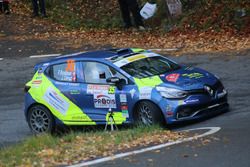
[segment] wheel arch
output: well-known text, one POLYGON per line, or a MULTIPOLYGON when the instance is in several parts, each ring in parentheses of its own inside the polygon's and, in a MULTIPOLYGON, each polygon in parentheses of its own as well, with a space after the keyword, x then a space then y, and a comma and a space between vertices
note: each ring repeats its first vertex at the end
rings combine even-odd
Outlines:
POLYGON ((48 107, 41 103, 35 102, 33 103, 27 108, 25 116, 27 120, 28 116, 28 114, 31 108, 38 105, 45 107, 51 114, 54 120, 55 118, 55 117, 48 107))
POLYGON ((162 110, 159 106, 158 104, 153 101, 149 99, 141 99, 137 101, 134 105, 132 109, 133 121, 134 123, 135 121, 137 112, 136 114, 137 110, 136 110, 140 102, 147 101, 155 105, 159 110, 161 114, 163 120, 165 120, 165 118, 162 110))

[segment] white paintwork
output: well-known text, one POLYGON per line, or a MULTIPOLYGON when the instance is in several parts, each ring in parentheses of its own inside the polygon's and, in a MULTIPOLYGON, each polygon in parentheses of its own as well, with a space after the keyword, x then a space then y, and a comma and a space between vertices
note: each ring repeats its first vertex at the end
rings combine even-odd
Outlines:
POLYGON ((48 54, 46 55, 33 55, 29 57, 31 58, 35 58, 48 57, 56 57, 62 55, 60 54, 48 54))

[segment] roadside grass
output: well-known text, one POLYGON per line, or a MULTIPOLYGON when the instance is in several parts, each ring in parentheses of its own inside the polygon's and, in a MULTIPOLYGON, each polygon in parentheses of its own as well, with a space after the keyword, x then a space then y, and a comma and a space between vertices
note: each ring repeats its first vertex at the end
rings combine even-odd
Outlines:
POLYGON ((80 161, 85 160, 84 161, 100 157, 112 155, 118 152, 122 152, 136 148, 159 143, 163 143, 169 141, 174 141, 179 139, 183 137, 183 134, 171 132, 158 126, 147 127, 143 126, 139 126, 132 128, 124 128, 118 131, 110 132, 105 132, 102 130, 92 130, 88 132, 70 131, 69 133, 59 136, 54 136, 47 134, 36 136, 30 137, 19 144, 14 145, 0 150, 0 166, 46 166, 67 165, 76 163, 80 161))

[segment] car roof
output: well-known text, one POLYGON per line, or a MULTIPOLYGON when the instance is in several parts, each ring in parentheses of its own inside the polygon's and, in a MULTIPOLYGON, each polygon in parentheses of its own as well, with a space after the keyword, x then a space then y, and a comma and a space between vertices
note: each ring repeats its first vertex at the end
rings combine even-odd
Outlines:
POLYGON ((96 59, 101 60, 99 59, 105 60, 110 59, 108 60, 114 61, 117 59, 125 57, 129 57, 129 56, 144 52, 146 52, 146 50, 138 48, 120 48, 116 49, 111 49, 95 51, 83 52, 74 53, 60 56, 46 61, 41 62, 35 65, 35 70, 39 68, 42 65, 47 63, 51 63, 63 61, 70 59, 80 59, 78 60, 85 59, 96 59))
MULTIPOLYGON (((90 58, 93 59, 110 59, 116 57, 118 57, 126 55, 128 56, 131 55, 138 53, 139 52, 135 52, 135 49, 131 48, 123 48, 121 49, 112 49, 96 51, 82 52, 76 53, 60 56, 51 60, 62 60, 71 58, 72 59, 90 58)), ((140 50, 141 52, 146 50, 140 49, 140 50)))

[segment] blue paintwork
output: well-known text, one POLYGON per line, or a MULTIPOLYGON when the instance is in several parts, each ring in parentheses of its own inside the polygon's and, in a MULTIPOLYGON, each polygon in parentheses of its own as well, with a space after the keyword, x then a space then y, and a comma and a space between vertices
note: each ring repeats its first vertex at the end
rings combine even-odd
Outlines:
MULTIPOLYGON (((116 88, 116 100, 117 106, 116 111, 121 111, 120 94, 126 94, 129 116, 126 123, 133 123, 134 120, 133 115, 134 108, 137 102, 140 101, 139 96, 139 92, 138 88, 134 83, 133 77, 132 77, 124 71, 117 67, 112 62, 106 59, 111 57, 118 56, 118 54, 114 52, 106 51, 97 51, 93 52, 82 53, 77 55, 71 56, 65 56, 57 58, 44 62, 40 63, 35 66, 35 70, 40 69, 42 73, 49 65, 65 62, 69 59, 72 59, 76 61, 84 61, 82 60, 100 62, 110 66, 124 75, 130 80, 131 84, 125 85, 121 91, 116 88), (130 93, 133 88, 135 92, 133 99, 130 93)), ((205 105, 206 106, 212 105, 218 103, 227 103, 227 95, 220 99, 217 96, 217 94, 223 92, 223 86, 217 90, 216 89, 216 96, 213 97, 203 93, 191 94, 183 99, 167 99, 162 97, 158 91, 154 88, 152 92, 150 101, 154 103, 160 108, 167 123, 169 124, 186 120, 191 120, 203 117, 209 115, 211 112, 199 115, 192 117, 185 117, 181 119, 177 119, 177 113, 181 107, 195 107, 199 109, 203 109, 205 105), (168 112, 172 112, 172 115, 168 115, 168 112)), ((182 66, 181 68, 175 71, 170 72, 163 74, 159 76, 163 82, 160 86, 163 86, 187 91, 198 90, 204 90, 204 85, 208 85, 212 86, 216 84, 218 80, 214 75, 202 69, 182 66), (179 79, 175 82, 170 82, 166 80, 166 76, 171 74, 179 74, 179 79), (184 75, 193 73, 199 73, 203 76, 199 78, 191 78, 184 75)), ((93 99, 93 95, 91 96, 86 93, 88 84, 82 83, 76 83, 72 86, 61 82, 50 79, 53 84, 67 97, 74 103, 84 111, 88 116, 99 124, 104 124, 107 111, 107 109, 98 109, 94 107, 93 99), (81 92, 78 94, 70 94, 70 90, 75 90, 81 92)), ((25 97, 25 114, 27 117, 28 107, 35 102, 29 94, 28 92, 25 97)), ((133 53, 130 49, 129 51, 122 54, 129 54, 133 53)), ((217 109, 218 112, 223 109, 217 109)), ((60 120, 56 122, 61 123, 60 120)))

